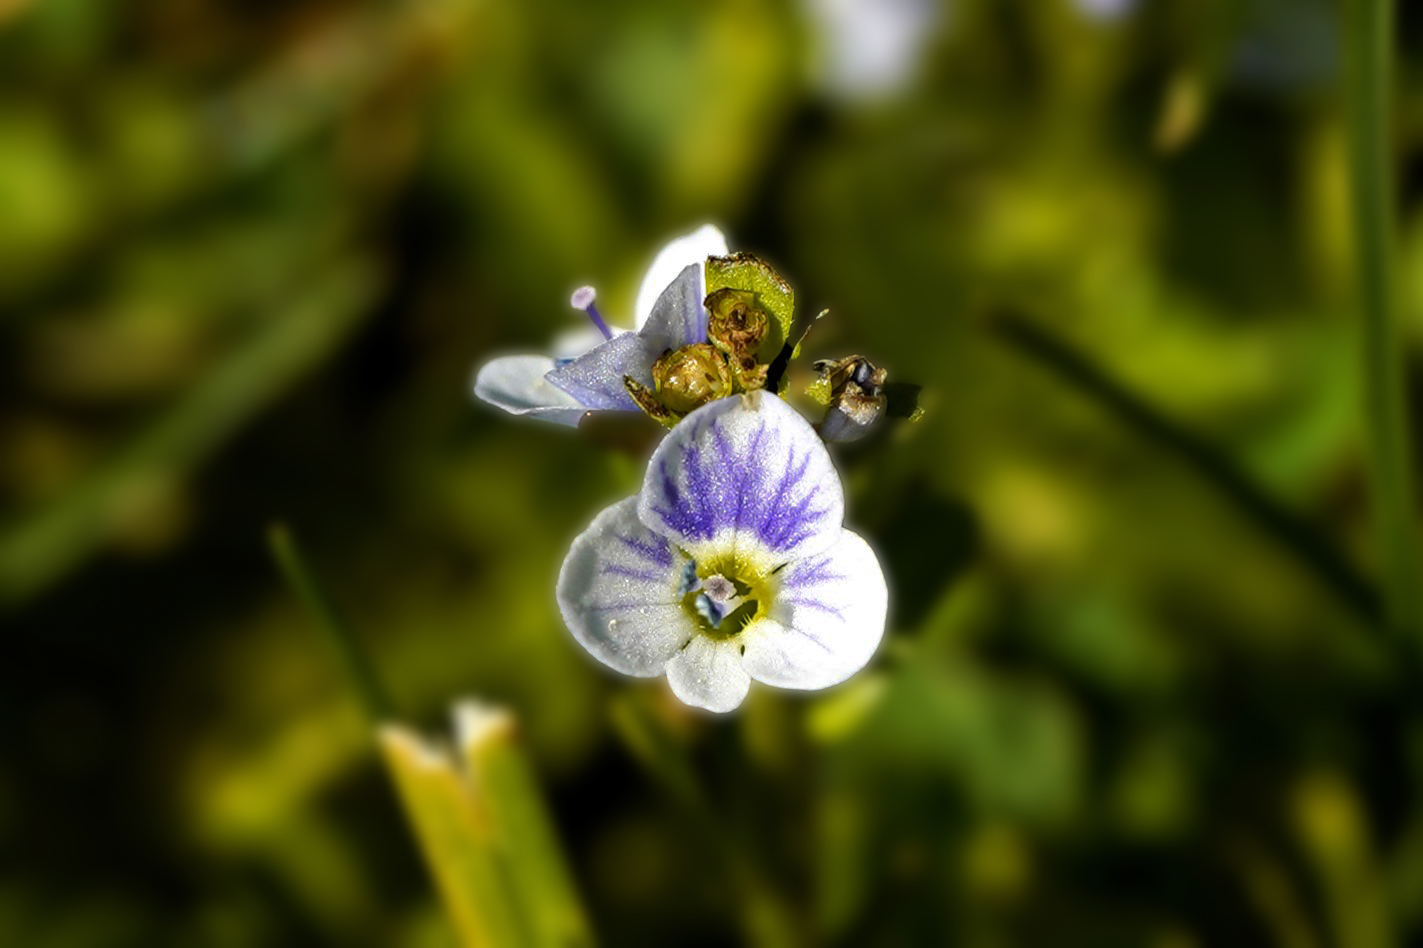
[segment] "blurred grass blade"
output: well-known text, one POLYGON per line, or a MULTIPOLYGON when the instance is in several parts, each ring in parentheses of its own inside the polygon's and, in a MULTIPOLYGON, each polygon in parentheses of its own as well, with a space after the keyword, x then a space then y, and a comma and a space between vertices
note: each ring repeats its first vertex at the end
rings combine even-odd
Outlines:
POLYGON ((1384 576, 1386 618, 1390 629, 1416 646, 1423 645, 1423 587, 1420 583, 1415 471, 1411 452, 1395 271, 1395 197, 1391 111, 1395 6, 1392 0, 1347 0, 1344 5, 1345 89, 1356 268, 1360 308, 1372 488, 1370 512, 1379 545, 1384 576))
POLYGON ((360 257, 311 278, 285 309, 272 314, 239 346, 104 465, 50 503, 0 533, 0 605, 15 604, 43 590, 81 562, 115 530, 136 499, 176 487, 184 477, 294 381, 325 359, 366 312, 383 279, 369 260, 360 257))
POLYGON ((1388 948, 1396 943, 1381 873, 1373 855, 1366 815, 1355 789, 1341 773, 1325 771, 1305 775, 1294 788, 1290 807, 1293 826, 1303 853, 1317 877, 1325 911, 1335 932, 1331 943, 1344 948, 1388 948))
POLYGON ((290 530, 283 523, 270 527, 268 537, 271 553, 287 583, 331 643, 355 689, 371 725, 379 725, 394 718, 392 704, 358 641, 351 625, 317 581, 290 530))
POLYGON ((1265 924, 1270 929, 1279 948, 1320 948, 1322 941, 1314 932, 1312 917, 1299 898, 1289 873, 1266 849, 1262 843, 1248 835, 1232 843, 1228 850, 1231 863, 1239 873, 1246 894, 1265 924))
POLYGON ((456 734, 470 782, 469 791, 484 807, 496 834, 534 945, 561 948, 593 945, 594 937, 565 860, 554 824, 543 800, 536 776, 516 738, 512 715, 471 702, 461 702, 455 709, 456 734))
POLYGON ((1015 349, 1046 367, 1082 393, 1100 403, 1133 430, 1174 454, 1214 487, 1265 534, 1314 573, 1345 605, 1370 624, 1378 621, 1381 611, 1376 592, 1364 578, 1303 520, 1281 506, 1215 447, 1172 422, 1078 353, 1042 329, 1016 314, 1001 314, 992 321, 993 329, 1015 349))
POLYGON ((475 799, 470 786, 445 750, 430 747, 424 740, 404 727, 388 725, 379 730, 378 737, 382 752, 426 861, 462 943, 470 948, 522 948, 533 944, 521 925, 512 882, 500 860, 488 811, 475 799))
POLYGON ((683 748, 667 733, 666 729, 635 693, 625 692, 614 699, 611 709, 612 721, 617 734, 626 748, 651 777, 683 808, 704 811, 706 805, 694 770, 683 748))

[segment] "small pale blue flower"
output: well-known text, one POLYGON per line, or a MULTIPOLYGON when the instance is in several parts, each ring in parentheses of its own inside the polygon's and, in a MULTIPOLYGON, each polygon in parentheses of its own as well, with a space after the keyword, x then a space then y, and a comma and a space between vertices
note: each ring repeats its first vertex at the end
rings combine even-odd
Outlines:
POLYGON ((859 536, 843 528, 844 492, 825 446, 809 423, 773 393, 758 391, 715 401, 688 414, 653 453, 640 493, 605 509, 573 543, 558 580, 557 601, 571 633, 596 659, 622 673, 643 678, 666 674, 673 691, 683 702, 717 712, 731 711, 742 703, 752 679, 787 689, 820 689, 842 682, 868 663, 883 635, 887 604, 886 582, 874 552, 859 536))
POLYGON ((590 286, 576 290, 570 303, 586 314, 591 324, 578 333, 566 334, 555 343, 553 355, 518 355, 495 358, 478 370, 474 386, 476 397, 509 412, 575 427, 589 410, 640 411, 625 388, 624 375, 652 387, 652 365, 664 351, 707 339, 705 262, 709 256, 724 256, 729 252, 723 234, 710 224, 692 233, 672 241, 660 251, 644 278, 636 300, 634 329, 630 331, 608 326, 596 307, 596 294, 590 286))

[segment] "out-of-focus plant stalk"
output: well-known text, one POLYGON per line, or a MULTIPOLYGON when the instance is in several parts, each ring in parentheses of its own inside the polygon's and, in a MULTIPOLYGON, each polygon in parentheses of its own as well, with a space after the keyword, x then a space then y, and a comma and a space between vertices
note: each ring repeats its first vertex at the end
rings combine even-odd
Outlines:
POLYGON ((733 886, 746 942, 758 948, 788 948, 805 940, 797 935, 799 927, 790 908, 752 860, 747 857, 703 790, 703 786, 686 751, 647 702, 634 691, 619 696, 612 705, 612 720, 617 734, 631 754, 680 809, 733 886))
POLYGON ((593 945, 595 939, 564 856, 551 815, 547 810, 534 772, 516 736, 512 715, 467 703, 456 708, 457 731, 472 795, 481 799, 505 849, 505 860, 525 917, 529 922, 535 945, 562 948, 593 945))
POLYGON ((1423 585, 1420 580, 1413 462, 1408 437, 1403 349, 1400 339, 1395 281, 1395 196, 1390 115, 1395 9, 1394 0, 1349 0, 1345 4, 1345 78, 1356 266, 1363 330, 1362 335, 1372 482, 1372 516, 1381 550, 1387 620, 1391 630, 1423 645, 1423 585))
POLYGON ((463 943, 474 948, 585 948, 596 943, 531 768, 518 741, 511 713, 474 702, 463 702, 455 708, 455 748, 432 745, 401 725, 386 725, 379 730, 379 742, 428 865, 463 943))
POLYGON ((1174 421, 1099 368, 1084 355, 1015 313, 1006 312, 995 315, 992 328, 1008 343, 1058 376, 1080 393, 1094 400, 1133 430, 1163 448, 1190 467, 1263 532, 1303 564, 1348 607, 1372 626, 1381 618, 1379 598, 1371 584, 1318 535, 1313 526, 1279 504, 1223 452, 1174 421))
POLYGON ((269 529, 268 542, 273 557, 287 583, 321 629, 339 657, 348 676, 372 725, 378 726, 393 719, 393 710, 390 700, 355 637, 353 629, 316 580, 291 531, 283 524, 275 524, 269 529))
POLYGON ((517 738, 513 714, 469 700, 455 709, 455 747, 430 742, 395 721, 393 706, 352 627, 318 581, 289 528, 278 523, 269 530, 269 546, 283 577, 334 647, 370 721, 409 822, 462 944, 477 948, 588 948, 596 943, 533 770, 517 738))
POLYGON ((519 907, 510 879, 503 870, 496 847, 494 829, 487 813, 474 802, 468 784, 447 752, 430 746, 409 729, 396 725, 385 725, 378 732, 380 748, 425 861, 461 943, 472 948, 525 948, 531 944, 530 933, 515 910, 519 907))
POLYGON ((310 275, 255 330, 118 451, 54 499, 0 532, 0 608, 21 603, 54 583, 111 537, 135 496, 174 489, 204 460, 294 381, 324 359, 356 327, 385 283, 383 270, 371 259, 357 254, 310 275))

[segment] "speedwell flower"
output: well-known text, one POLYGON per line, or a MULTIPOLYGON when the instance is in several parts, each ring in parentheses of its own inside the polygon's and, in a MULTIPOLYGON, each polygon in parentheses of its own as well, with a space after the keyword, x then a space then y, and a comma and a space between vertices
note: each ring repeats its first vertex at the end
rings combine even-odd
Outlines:
POLYGON ((705 260, 729 253, 724 235, 713 225, 705 225, 693 233, 672 241, 660 251, 641 283, 635 306, 635 328, 631 331, 610 327, 598 312, 593 287, 584 287, 574 292, 571 305, 587 314, 590 324, 578 333, 566 334, 556 341, 553 355, 519 355, 496 358, 479 369, 474 388, 477 397, 508 412, 575 426, 588 410, 640 410, 625 387, 624 376, 653 387, 653 365, 665 351, 707 341, 707 316, 702 302, 706 294, 705 260))
POLYGON ((845 680, 868 662, 883 635, 887 602, 885 579, 874 553, 861 537, 843 528, 844 492, 825 446, 809 423, 773 393, 762 390, 718 400, 697 409, 677 424, 653 453, 640 494, 606 508, 573 543, 556 586, 560 610, 573 635, 598 660, 622 673, 647 678, 665 673, 674 692, 683 702, 718 712, 734 710, 746 696, 751 679, 782 688, 821 689, 845 680))

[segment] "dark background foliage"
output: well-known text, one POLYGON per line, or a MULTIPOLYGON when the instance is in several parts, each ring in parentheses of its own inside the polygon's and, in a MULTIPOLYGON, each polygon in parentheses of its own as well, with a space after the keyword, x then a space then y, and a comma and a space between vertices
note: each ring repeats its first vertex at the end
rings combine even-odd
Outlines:
MULTIPOLYGON (((774 943, 763 913, 790 919, 796 944, 1376 946, 1411 943, 1423 929, 1423 738, 1412 644, 1378 633, 1367 512, 1334 5, 1326 0, 1080 0, 774 4, 455 0, 265 3, 212 0, 0 0, 0 943, 8 945, 440 945, 452 942, 346 681, 268 561, 262 534, 274 518, 291 522, 356 625, 406 718, 435 728, 456 696, 477 695, 511 706, 534 753, 595 921, 607 945, 774 943), (805 310, 831 309, 808 356, 866 355, 926 389, 927 418, 841 455, 851 523, 878 548, 892 583, 890 631, 872 669, 822 696, 756 691, 738 716, 713 720, 670 702, 663 683, 616 679, 586 658, 560 625, 551 586, 568 543, 598 509, 630 492, 638 470, 564 430, 507 417, 470 399, 471 371, 496 351, 538 351, 573 322, 567 292, 591 280, 617 323, 656 247, 707 220, 782 270, 805 310), (611 721, 628 701, 664 722, 676 754, 639 763, 611 721), (698 817, 664 789, 685 754, 711 806, 698 817)), ((1410 338, 1423 329, 1422 16, 1405 3, 1398 126, 1404 297, 1410 338)))

